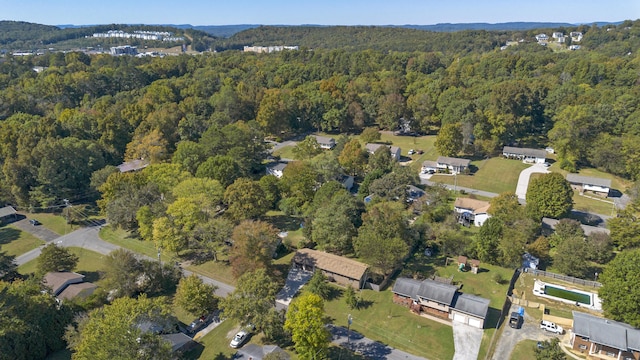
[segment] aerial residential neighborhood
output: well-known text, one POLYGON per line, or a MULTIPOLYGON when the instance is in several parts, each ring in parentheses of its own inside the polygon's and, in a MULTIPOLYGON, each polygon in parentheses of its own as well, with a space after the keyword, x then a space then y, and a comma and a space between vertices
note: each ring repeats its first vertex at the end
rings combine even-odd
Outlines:
POLYGON ((65 7, 30 1, 4 4, 0 22, 0 359, 34 359, 401 360, 584 360, 640 359, 640 165, 640 12, 621 0, 606 4, 542 2, 536 4, 416 2, 359 4, 285 1, 277 4, 188 2, 167 7, 157 3, 115 2, 65 7))

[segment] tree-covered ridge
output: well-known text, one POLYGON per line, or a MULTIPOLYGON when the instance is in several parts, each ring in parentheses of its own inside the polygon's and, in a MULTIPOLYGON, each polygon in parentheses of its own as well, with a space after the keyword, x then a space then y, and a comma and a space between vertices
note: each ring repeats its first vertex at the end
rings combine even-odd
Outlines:
POLYGON ((46 50, 51 47, 60 50, 94 46, 100 46, 105 47, 121 45, 147 45, 151 47, 162 47, 175 46, 176 42, 166 42, 136 39, 110 38, 92 38, 93 33, 102 33, 112 30, 121 30, 125 32, 142 31, 149 31, 170 32, 177 36, 186 36, 184 43, 193 45, 199 51, 203 51, 209 48, 214 40, 212 36, 202 31, 191 29, 181 29, 169 26, 153 25, 140 25, 110 24, 79 27, 62 28, 25 22, 9 21, 0 21, 0 48, 15 50, 46 50))
MULTIPOLYGON (((629 36, 639 28, 637 22, 628 22, 612 30, 588 28, 584 39, 616 32, 623 34, 595 50, 555 52, 534 43, 522 43, 503 50, 479 51, 471 49, 467 55, 449 51, 433 52, 404 52, 332 50, 291 51, 269 54, 231 52, 149 59, 69 52, 30 57, 5 56, 0 64, 0 163, 3 168, 2 201, 27 206, 43 206, 64 198, 91 193, 90 179, 92 172, 127 159, 144 158, 152 162, 175 161, 194 175, 216 177, 225 187, 239 177, 253 177, 261 172, 264 145, 247 145, 246 139, 260 139, 265 135, 283 136, 317 130, 332 132, 357 132, 371 125, 395 131, 403 118, 408 120, 413 131, 437 134, 442 127, 457 144, 453 148, 474 156, 493 155, 508 143, 537 147, 554 146, 564 169, 571 170, 590 165, 635 180, 640 176, 637 119, 640 115, 638 77, 640 62, 637 54, 609 54, 610 49, 624 47, 637 37, 629 36), (233 176, 216 176, 221 169, 233 176), (32 70, 36 65, 46 69, 39 73, 32 70)), ((348 170, 358 175, 359 165, 348 170)), ((444 34, 464 38, 464 33, 444 34)))

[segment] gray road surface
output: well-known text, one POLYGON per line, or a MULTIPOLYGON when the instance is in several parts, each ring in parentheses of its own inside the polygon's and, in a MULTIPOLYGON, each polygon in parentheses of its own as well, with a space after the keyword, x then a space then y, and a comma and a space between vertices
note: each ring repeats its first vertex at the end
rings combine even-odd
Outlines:
MULTIPOLYGON (((99 236, 100 226, 93 226, 79 229, 63 236, 57 237, 53 242, 60 246, 69 247, 80 247, 86 249, 105 255, 107 255, 113 251, 121 247, 104 241, 99 236)), ((216 295, 224 297, 229 293, 233 291, 234 287, 216 280, 197 274, 205 283, 217 286, 216 295)), ((19 266, 38 257, 42 247, 39 247, 17 257, 15 261, 19 266)), ((153 258, 139 254, 138 257, 152 260, 156 260, 153 258)), ((183 269, 183 273, 188 277, 193 272, 183 269)))
MULTIPOLYGON (((548 340, 555 336, 561 339, 561 336, 546 332, 540 329, 538 321, 527 313, 525 307, 525 312, 524 321, 520 329, 514 329, 510 327, 508 323, 503 324, 504 329, 499 339, 493 356, 493 360, 500 360, 509 359, 511 353, 515 347, 520 341, 528 339, 538 341, 548 340)), ((518 305, 512 305, 510 312, 517 311, 518 305)))
POLYGON ((29 223, 29 219, 22 215, 18 215, 23 218, 10 224, 21 230, 27 232, 44 241, 47 242, 54 240, 60 236, 56 233, 52 231, 41 225, 37 225, 35 226, 29 223))
POLYGON ((497 193, 489 192, 465 187, 457 186, 435 182, 421 177, 421 184, 432 186, 442 185, 443 186, 450 190, 454 190, 454 186, 457 191, 463 190, 469 194, 473 194, 481 196, 491 198, 499 196, 497 193))
POLYGON ((455 321, 452 322, 455 350, 453 360, 477 360, 483 335, 483 330, 455 321))
POLYGON ((359 354, 361 354, 368 359, 375 360, 381 360, 385 359, 392 360, 427 360, 426 358, 417 356, 392 348, 381 343, 367 338, 360 334, 354 331, 349 331, 349 339, 347 339, 347 329, 342 327, 330 326, 329 329, 332 335, 332 342, 359 354))
POLYGON ((533 165, 525 169, 520 173, 517 185, 516 192, 515 192, 519 199, 525 200, 531 174, 536 173, 541 173, 545 174, 551 172, 542 164, 533 164, 533 165))

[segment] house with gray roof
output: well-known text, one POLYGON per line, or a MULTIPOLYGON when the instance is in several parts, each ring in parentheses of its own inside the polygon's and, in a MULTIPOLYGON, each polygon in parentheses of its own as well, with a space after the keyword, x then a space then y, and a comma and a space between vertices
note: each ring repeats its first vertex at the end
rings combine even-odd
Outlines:
POLYGON ((461 173, 467 170, 469 167, 471 160, 467 159, 441 156, 436 160, 436 166, 439 171, 446 172, 450 172, 454 174, 461 173))
POLYGON ((260 360, 264 359, 268 355, 274 353, 279 353, 279 359, 289 359, 290 357, 285 351, 276 345, 267 345, 261 346, 254 344, 248 344, 238 350, 233 360, 260 360))
POLYGON ((15 209, 11 206, 7 206, 0 208, 0 222, 1 222, 8 221, 6 222, 17 220, 17 213, 15 209))
POLYGON ((570 335, 570 345, 574 351, 587 355, 587 358, 597 358, 626 359, 635 360, 640 358, 640 329, 634 328, 627 324, 599 317, 585 313, 573 311, 573 328, 570 335))
POLYGON ((313 135, 315 138, 321 149, 332 149, 336 144, 335 139, 331 137, 320 136, 318 135, 313 135))
POLYGON ((459 322, 482 329, 487 315, 490 300, 479 297, 459 292, 457 286, 429 279, 423 280, 422 281, 409 278, 398 278, 395 283, 392 290, 394 294, 393 302, 409 307, 414 313, 419 314, 423 313, 440 318, 459 322))
POLYGON ((510 159, 515 159, 520 160, 527 163, 538 163, 542 164, 546 162, 547 151, 543 149, 522 148, 506 146, 503 149, 503 157, 510 159))
POLYGON ((570 173, 566 175, 566 179, 571 185, 574 190, 578 190, 581 194, 587 191, 589 191, 597 195, 608 197, 612 183, 610 179, 591 177, 570 173))
POLYGON ((274 162, 267 165, 266 166, 266 174, 269 175, 273 175, 277 177, 277 178, 281 178, 283 176, 283 172, 287 165, 287 163, 285 162, 274 162))
POLYGON ((396 161, 400 161, 401 155, 401 148, 400 148, 396 146, 392 146, 383 144, 367 143, 365 146, 365 148, 369 154, 374 154, 376 150, 380 148, 381 147, 387 147, 389 150, 392 158, 396 161))
POLYGON ((143 159, 135 159, 123 163, 117 166, 118 170, 122 173, 139 171, 145 168, 149 165, 149 162, 143 159))

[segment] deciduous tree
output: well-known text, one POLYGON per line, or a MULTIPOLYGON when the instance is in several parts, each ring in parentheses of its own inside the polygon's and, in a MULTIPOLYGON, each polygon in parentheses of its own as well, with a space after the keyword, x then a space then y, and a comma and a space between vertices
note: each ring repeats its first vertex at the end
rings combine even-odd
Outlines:
POLYGON ((573 191, 570 185, 560 173, 545 174, 538 178, 532 179, 528 187, 526 196, 527 202, 527 212, 534 218, 539 219, 543 217, 560 218, 571 210, 573 203, 573 191))
POLYGON ((225 213, 232 219, 238 221, 246 219, 254 219, 264 214, 269 209, 269 204, 263 190, 258 181, 254 181, 246 178, 239 178, 232 184, 228 186, 224 194, 224 200, 227 205, 227 209, 225 213))
POLYGON ((206 284, 195 274, 182 278, 178 284, 174 298, 174 302, 183 309, 195 316, 200 316, 204 314, 211 313, 217 309, 218 299, 215 295, 216 286, 212 285, 206 284))
POLYGON ((269 271, 271 268, 272 259, 279 241, 277 236, 278 232, 272 225, 262 221, 245 220, 235 227, 231 239, 233 243, 229 256, 234 276, 239 277, 248 272, 260 269, 269 271))
POLYGON ((301 359, 309 360, 319 358, 325 358, 330 339, 330 335, 325 325, 325 319, 324 306, 322 298, 312 293, 308 293, 301 296, 292 302, 287 312, 284 328, 291 332, 296 351, 301 359))
POLYGON ((457 155, 461 151, 463 147, 463 138, 461 128, 459 124, 455 123, 450 123, 442 126, 436 138, 435 146, 439 154, 452 157, 457 155))
POLYGON ((67 249, 56 245, 56 244, 51 243, 43 247, 37 261, 37 272, 43 275, 48 272, 68 272, 74 270, 79 260, 78 256, 74 254, 67 249))
POLYGON ((610 262, 599 278, 602 286, 597 293, 602 300, 602 304, 605 315, 608 318, 626 323, 634 327, 640 327, 640 302, 636 301, 640 296, 640 289, 637 285, 640 281, 640 249, 634 249, 621 252, 610 262))

